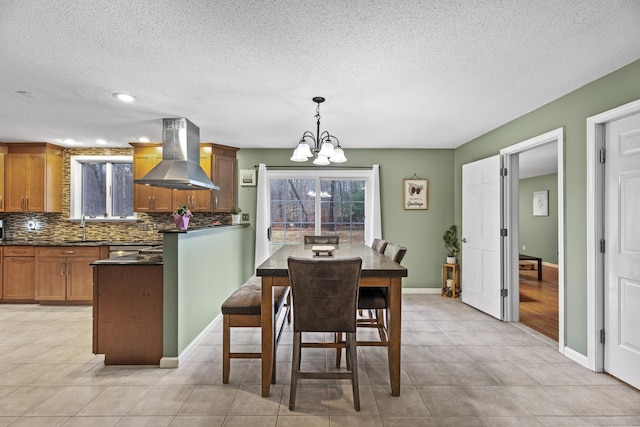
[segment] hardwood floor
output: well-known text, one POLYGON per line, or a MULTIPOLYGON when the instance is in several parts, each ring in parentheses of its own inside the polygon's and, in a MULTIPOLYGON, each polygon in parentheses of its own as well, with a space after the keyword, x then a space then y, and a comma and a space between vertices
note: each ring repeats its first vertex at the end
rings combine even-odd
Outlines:
POLYGON ((544 265, 542 269, 542 280, 537 280, 538 270, 528 269, 520 269, 520 322, 525 325, 558 342, 558 268, 552 266, 544 265))

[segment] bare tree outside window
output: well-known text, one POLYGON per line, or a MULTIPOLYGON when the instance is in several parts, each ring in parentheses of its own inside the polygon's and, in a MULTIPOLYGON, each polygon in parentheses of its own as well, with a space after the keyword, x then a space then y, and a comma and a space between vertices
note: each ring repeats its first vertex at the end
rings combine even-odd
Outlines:
POLYGON ((302 244, 304 235, 315 234, 317 221, 322 235, 338 234, 342 243, 364 243, 365 180, 350 180, 324 179, 320 180, 320 191, 317 195, 317 178, 312 179, 270 179, 271 201, 271 242, 274 250, 284 244, 302 244), (316 212, 316 202, 319 197, 320 211, 316 212))
POLYGON ((133 167, 131 162, 93 162, 81 162, 82 176, 80 210, 79 214, 92 218, 125 218, 133 216, 133 167))

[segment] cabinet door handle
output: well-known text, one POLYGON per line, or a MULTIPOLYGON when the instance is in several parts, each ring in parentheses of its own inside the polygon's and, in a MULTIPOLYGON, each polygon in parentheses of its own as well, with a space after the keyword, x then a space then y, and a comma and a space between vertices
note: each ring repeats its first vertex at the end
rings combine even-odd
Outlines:
POLYGON ((60 265, 61 266, 60 275, 64 276, 65 274, 65 266, 62 262, 60 265))
POLYGON ((3 196, 0 195, 0 209, 4 208, 3 207, 3 196))

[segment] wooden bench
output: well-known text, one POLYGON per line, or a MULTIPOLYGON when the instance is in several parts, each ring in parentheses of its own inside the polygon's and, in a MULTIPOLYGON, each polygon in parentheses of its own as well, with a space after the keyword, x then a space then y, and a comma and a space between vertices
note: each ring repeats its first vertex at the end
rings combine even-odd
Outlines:
MULTIPOLYGON (((261 327, 261 277, 253 276, 238 289, 232 293, 222 305, 221 310, 223 317, 223 383, 228 384, 230 373, 230 358, 261 358, 261 352, 231 352, 230 336, 232 327, 252 327, 257 328, 261 327)), ((274 351, 271 382, 275 384, 276 370, 276 350, 286 319, 291 323, 291 300, 289 287, 273 287, 275 318, 273 335, 274 339, 273 347, 274 351)))

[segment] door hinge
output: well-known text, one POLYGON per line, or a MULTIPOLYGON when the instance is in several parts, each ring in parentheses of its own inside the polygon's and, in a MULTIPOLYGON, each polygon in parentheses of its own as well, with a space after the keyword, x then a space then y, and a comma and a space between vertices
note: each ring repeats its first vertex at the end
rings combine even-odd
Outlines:
POLYGON ((602 239, 600 241, 600 251, 601 253, 605 253, 605 241, 606 240, 602 239))
POLYGON ((606 157, 606 152, 605 148, 601 148, 599 152, 600 159, 600 163, 605 163, 606 157))
POLYGON ((605 342, 605 331, 606 330, 602 329, 600 331, 600 343, 604 344, 605 342))
POLYGON ((500 236, 503 237, 507 236, 508 235, 507 231, 508 230, 503 228, 503 229, 500 230, 500 236))
POLYGON ((500 176, 507 176, 508 172, 507 168, 501 168, 500 171, 500 176))
POLYGON ((506 289, 501 289, 500 294, 501 297, 507 297, 508 295, 508 290, 506 289))

